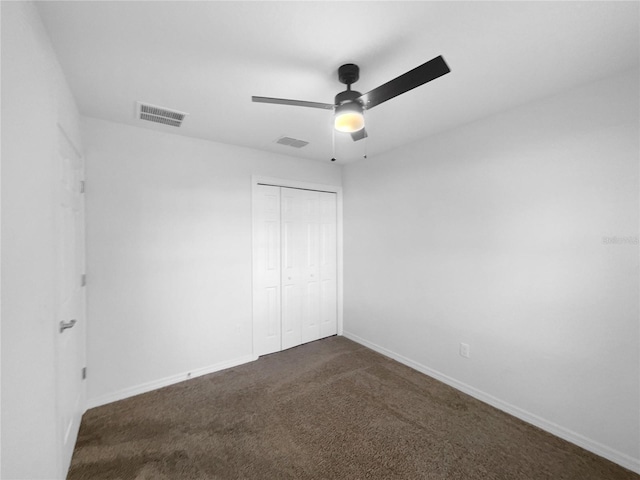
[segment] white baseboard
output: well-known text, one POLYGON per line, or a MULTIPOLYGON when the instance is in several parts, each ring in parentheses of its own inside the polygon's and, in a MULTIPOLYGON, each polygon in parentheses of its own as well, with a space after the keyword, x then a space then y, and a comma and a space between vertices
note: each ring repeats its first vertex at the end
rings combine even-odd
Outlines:
POLYGON ((495 397, 403 356, 344 330, 343 336, 414 369, 426 375, 436 379, 479 400, 522 420, 565 440, 581 447, 595 454, 605 458, 634 472, 640 474, 640 460, 613 449, 596 441, 590 439, 520 408, 503 401, 495 397))
POLYGON ((124 399, 188 380, 201 376, 237 366, 246 363, 257 360, 258 356, 249 355, 212 365, 148 382, 111 393, 87 400, 86 410, 124 399))

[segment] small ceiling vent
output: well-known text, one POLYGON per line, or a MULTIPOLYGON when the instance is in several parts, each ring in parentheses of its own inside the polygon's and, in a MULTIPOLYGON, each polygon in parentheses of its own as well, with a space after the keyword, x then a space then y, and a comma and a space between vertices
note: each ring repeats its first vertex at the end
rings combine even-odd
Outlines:
POLYGON ((188 114, 186 113, 157 106, 140 102, 137 102, 137 118, 143 120, 159 123, 175 127, 180 127, 185 118, 188 114))
POLYGON ((289 137, 285 136, 282 136, 276 140, 276 143, 283 145, 289 146, 295 148, 301 148, 309 144, 309 142, 289 137))

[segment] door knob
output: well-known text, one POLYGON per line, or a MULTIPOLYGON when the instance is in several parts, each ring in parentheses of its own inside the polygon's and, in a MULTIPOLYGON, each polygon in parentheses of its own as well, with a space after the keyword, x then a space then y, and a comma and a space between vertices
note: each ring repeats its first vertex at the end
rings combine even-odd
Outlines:
POLYGON ((77 322, 74 318, 70 321, 65 323, 64 321, 61 321, 59 326, 59 330, 61 334, 64 330, 72 328, 76 323, 77 322))

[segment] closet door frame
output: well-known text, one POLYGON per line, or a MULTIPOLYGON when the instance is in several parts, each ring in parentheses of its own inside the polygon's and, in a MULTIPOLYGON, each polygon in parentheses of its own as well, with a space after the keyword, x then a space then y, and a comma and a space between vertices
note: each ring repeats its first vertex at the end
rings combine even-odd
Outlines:
MULTIPOLYGON (((336 194, 337 219, 336 223, 337 263, 336 281, 337 285, 337 335, 343 335, 343 204, 342 187, 335 185, 313 183, 283 178, 253 175, 251 178, 252 200, 252 209, 258 185, 266 185, 278 187, 285 187, 312 190, 332 193, 336 194)), ((252 328, 252 351, 254 359, 258 357, 256 345, 257 317, 256 312, 253 310, 252 328)), ((256 237, 256 233, 253 228, 254 218, 255 212, 252 211, 252 265, 255 261, 256 255, 255 251, 257 243, 256 237)), ((252 271, 252 286, 257 282, 255 268, 252 271)))

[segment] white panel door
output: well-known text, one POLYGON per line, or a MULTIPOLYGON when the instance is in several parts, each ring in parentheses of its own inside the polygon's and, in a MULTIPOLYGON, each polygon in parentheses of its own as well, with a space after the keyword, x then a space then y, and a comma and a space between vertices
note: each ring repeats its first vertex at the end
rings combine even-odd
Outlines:
POLYGON ((254 326, 254 354, 261 355, 281 351, 281 248, 280 199, 280 187, 258 185, 254 187, 253 206, 253 304, 254 326))
POLYGON ((304 251, 301 281, 302 285, 302 301, 301 330, 302 343, 310 342, 321 338, 320 331, 320 268, 319 264, 320 256, 320 215, 319 192, 301 190, 302 206, 302 247, 304 251))
POLYGON ((337 201, 336 194, 330 193, 318 192, 320 216, 319 225, 319 267, 320 289, 319 308, 320 338, 337 334, 337 201))
POLYGON ((281 276, 282 294, 282 350, 302 344, 301 323, 303 308, 304 282, 303 283, 305 254, 304 241, 304 191, 290 188, 281 188, 282 257, 282 272, 281 276))
POLYGON ((82 159, 68 139, 63 131, 59 130, 58 145, 59 182, 57 187, 56 218, 56 229, 58 236, 56 244, 57 267, 56 329, 57 343, 57 390, 58 440, 60 448, 61 470, 62 474, 66 474, 70 463, 84 408, 85 393, 83 379, 83 368, 85 364, 85 299, 82 276, 84 272, 84 206, 81 183, 83 172, 82 159))
POLYGON ((337 334, 337 233, 336 194, 284 187, 256 185, 254 189, 253 205, 254 301, 254 354, 261 355, 294 347, 301 344, 337 334))

